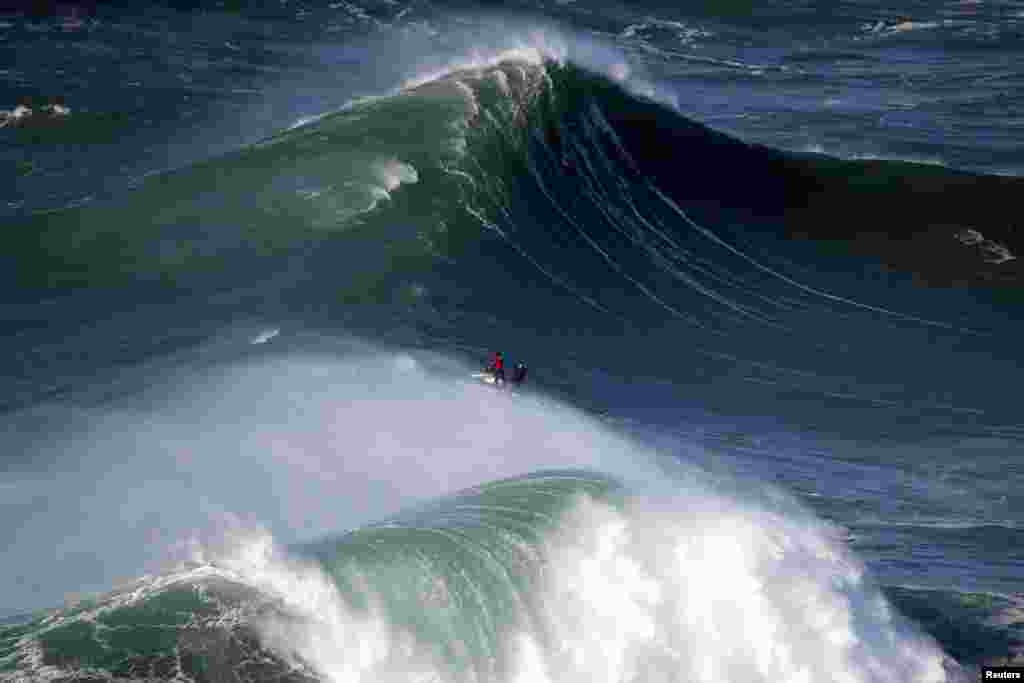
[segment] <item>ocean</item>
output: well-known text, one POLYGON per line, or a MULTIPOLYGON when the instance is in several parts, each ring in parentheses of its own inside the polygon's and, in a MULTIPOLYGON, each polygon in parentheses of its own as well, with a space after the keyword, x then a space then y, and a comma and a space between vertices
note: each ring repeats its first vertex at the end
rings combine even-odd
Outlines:
POLYGON ((0 215, 0 549, 0 681, 655 683, 702 681, 971 681, 982 666, 1024 664, 1024 428, 1017 389, 1024 377, 1020 204, 1024 183, 1024 3, 1011 0, 627 3, 609 0, 72 2, 7 5, 0 14, 0 215), (525 385, 494 387, 473 378, 496 350, 530 368, 525 385))

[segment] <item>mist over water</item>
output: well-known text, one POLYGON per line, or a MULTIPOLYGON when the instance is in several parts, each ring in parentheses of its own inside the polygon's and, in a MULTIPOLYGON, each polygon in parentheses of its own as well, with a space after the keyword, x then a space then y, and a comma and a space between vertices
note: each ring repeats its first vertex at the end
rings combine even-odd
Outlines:
MULTIPOLYGON (((1 602, 8 608, 24 609, 58 601, 67 576, 61 562, 76 560, 81 583, 95 590, 166 561, 165 554, 196 531, 218 533, 224 524, 244 523, 268 527, 284 543, 310 539, 380 519, 404 507, 493 479, 521 475, 546 467, 589 468, 625 474, 630 460, 628 443, 593 430, 579 413, 536 396, 507 397, 469 380, 470 369, 454 361, 429 356, 430 370, 412 356, 376 353, 366 349, 339 355, 322 352, 271 354, 222 367, 179 371, 139 394, 107 405, 76 409, 57 406, 38 413, 51 425, 67 425, 60 435, 41 435, 23 446, 32 465, 5 482, 5 505, 22 523, 4 528, 9 546, 21 549, 8 566, 17 578, 1 602), (71 462, 89 462, 88 469, 68 468, 71 462), (38 587, 26 595, 20 584, 38 587)), ((628 470, 645 468, 642 460, 628 470)))

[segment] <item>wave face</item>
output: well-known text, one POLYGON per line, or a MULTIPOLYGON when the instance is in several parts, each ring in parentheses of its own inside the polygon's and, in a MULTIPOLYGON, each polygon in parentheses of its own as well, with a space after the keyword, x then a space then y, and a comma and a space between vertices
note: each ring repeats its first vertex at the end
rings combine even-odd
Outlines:
POLYGON ((71 676, 177 677, 188 680, 473 681, 628 681, 743 679, 763 681, 820 676, 859 681, 946 681, 945 657, 930 640, 915 633, 872 586, 863 568, 822 525, 777 505, 733 500, 693 485, 674 498, 632 498, 626 489, 605 477, 581 472, 545 472, 481 485, 400 516, 309 547, 298 557, 277 552, 268 536, 240 540, 218 560, 155 579, 146 579, 97 601, 6 631, 4 660, 19 668, 5 680, 70 680, 71 676))
MULTIPOLYGON (((223 158, 150 179, 122 199, 32 216, 11 227, 2 278, 20 301, 5 320, 13 340, 5 373, 15 388, 5 399, 11 408, 69 390, 101 367, 160 355, 237 320, 288 319, 440 348, 484 349, 498 329, 528 357, 580 357, 581 365, 603 367, 625 333, 637 342, 618 374, 693 380, 693 370, 743 361, 759 369, 751 381, 930 416, 978 434, 1014 422, 1010 399, 983 378, 1016 375, 1007 309, 1013 294, 980 300, 974 292, 914 288, 913 281, 1013 277, 1016 259, 992 263, 974 240, 967 244, 956 237, 968 221, 993 241, 1006 231, 986 227, 986 211, 998 216, 1020 186, 1019 178, 985 178, 888 162, 861 163, 788 156, 716 133, 601 75, 523 49, 470 68, 414 83, 390 96, 368 99, 223 158), (877 233, 847 227, 875 223, 898 202, 906 219, 877 233), (811 253, 784 240, 800 231, 835 247, 811 253), (944 400, 953 375, 967 406, 944 400), (132 330, 162 328, 156 339, 136 338, 132 330), (941 379, 930 371, 937 364, 948 365, 941 379), (947 364, 954 347, 964 362, 947 364), (876 338, 862 332, 885 327, 876 338)), ((611 64, 609 72, 624 78, 626 66, 611 64)))

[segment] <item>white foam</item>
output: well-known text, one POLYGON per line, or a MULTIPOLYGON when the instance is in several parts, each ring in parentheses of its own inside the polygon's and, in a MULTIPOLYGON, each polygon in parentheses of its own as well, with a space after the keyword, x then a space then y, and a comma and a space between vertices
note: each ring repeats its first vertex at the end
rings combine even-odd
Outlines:
POLYGON ((669 20, 661 20, 649 17, 646 21, 630 25, 619 34, 619 38, 628 39, 636 38, 642 32, 654 29, 665 29, 673 31, 681 43, 685 45, 692 45, 697 38, 707 38, 715 36, 710 31, 692 27, 682 22, 669 20))
POLYGON ((819 154, 824 154, 850 160, 865 160, 898 161, 937 166, 947 166, 946 160, 935 157, 924 157, 888 155, 871 152, 853 152, 826 146, 820 143, 811 143, 797 149, 800 151, 819 154))
POLYGON ((31 108, 23 105, 19 105, 10 111, 0 111, 0 116, 3 120, 0 126, 1 127, 10 123, 14 123, 22 120, 32 115, 33 111, 31 108))
POLYGON ((301 117, 291 124, 288 128, 288 130, 293 130, 316 122, 340 110, 333 110, 312 115, 301 117))
POLYGON ((965 229, 959 232, 955 235, 964 245, 975 245, 984 241, 983 235, 978 231, 971 229, 965 229))
POLYGON ((510 90, 507 77, 505 73, 501 71, 492 71, 492 77, 498 85, 500 91, 506 96, 510 94, 510 90))
POLYGON ((690 491, 676 501, 637 500, 623 512, 584 499, 551 544, 550 580, 541 603, 547 608, 552 646, 542 665, 529 647, 521 654, 521 671, 545 672, 528 680, 556 683, 614 683, 620 681, 844 681, 851 682, 902 681, 935 682, 947 680, 944 664, 950 662, 936 645, 899 618, 866 576, 864 568, 825 527, 808 518, 778 513, 705 492, 690 491))
POLYGON ((618 62, 611 65, 609 69, 609 74, 612 79, 619 82, 624 81, 629 78, 631 71, 629 65, 625 62, 618 62))
POLYGON ((376 597, 367 591, 362 592, 368 603, 367 608, 357 611, 350 608, 330 578, 318 566, 289 560, 275 545, 269 534, 256 532, 238 540, 231 552, 215 558, 217 565, 230 571, 232 578, 257 589, 263 594, 279 600, 284 610, 277 614, 264 616, 255 624, 265 645, 299 666, 311 665, 325 680, 341 683, 404 683, 408 681, 440 681, 439 668, 419 646, 412 635, 390 625, 383 615, 376 597))
MULTIPOLYGON (((521 613, 520 626, 499 627, 499 646, 512 660, 511 668, 493 680, 497 683, 617 683, 624 681, 839 681, 850 683, 938 683, 959 675, 958 667, 930 640, 897 615, 833 531, 808 517, 736 500, 686 485, 678 496, 637 496, 621 510, 581 497, 557 530, 546 538, 537 569, 544 566, 539 591, 528 600, 542 608, 539 622, 521 613)), ((429 654, 432 646, 385 618, 380 596, 359 588, 369 609, 354 611, 320 567, 289 560, 266 535, 257 535, 217 562, 242 581, 283 602, 287 616, 267 617, 257 625, 264 643, 284 657, 307 664, 327 680, 342 683, 455 680, 429 654)), ((416 597, 424 611, 446 603, 445 577, 438 576, 416 597)))
POLYGON ((1016 256, 1005 246, 992 240, 986 239, 979 231, 967 228, 957 232, 954 236, 962 243, 968 246, 977 246, 981 251, 986 262, 994 264, 999 264, 1016 259, 1016 256))
POLYGON ((273 329, 268 329, 261 332, 250 340, 250 344, 263 344, 277 336, 281 331, 277 328, 271 328, 273 329))
POLYGON ((455 80, 454 85, 455 87, 461 95, 465 98, 469 114, 474 117, 478 115, 480 110, 478 101, 474 92, 467 84, 460 80, 455 80))
MULTIPOLYGON (((462 54, 448 58, 439 66, 418 67, 414 74, 402 80, 397 86, 382 94, 356 97, 336 109, 298 119, 288 129, 294 129, 313 123, 336 112, 350 110, 358 103, 391 97, 425 85, 442 81, 456 74, 466 74, 466 78, 482 78, 497 65, 518 63, 540 68, 546 60, 562 64, 571 58, 574 62, 603 75, 667 106, 676 107, 676 95, 665 93, 651 82, 638 77, 637 68, 622 51, 609 44, 601 43, 584 36, 568 36, 554 28, 539 28, 525 24, 521 26, 513 25, 483 41, 491 43, 467 48, 462 54), (633 79, 637 79, 637 87, 633 88, 633 79)), ((466 99, 470 115, 478 114, 479 108, 473 89, 461 81, 455 81, 455 86, 466 99)), ((490 72, 502 92, 509 94, 507 78, 501 72, 490 72)), ((521 71, 521 78, 526 79, 526 73, 521 71)))
POLYGON ((492 68, 504 62, 523 62, 536 66, 542 65, 545 58, 556 60, 563 60, 566 52, 555 42, 539 38, 537 44, 530 44, 529 39, 524 40, 521 44, 513 47, 490 49, 474 49, 467 55, 449 60, 443 67, 430 70, 407 79, 398 87, 399 91, 415 88, 431 82, 437 81, 458 72, 469 71, 481 71, 492 68))
POLYGON ((649 81, 638 80, 629 83, 630 90, 664 106, 678 111, 680 109, 679 98, 677 94, 665 91, 649 81))
POLYGON ((382 184, 384 190, 388 193, 392 192, 403 184, 409 184, 418 182, 419 178, 417 171, 413 165, 394 159, 389 159, 373 164, 373 173, 382 184))

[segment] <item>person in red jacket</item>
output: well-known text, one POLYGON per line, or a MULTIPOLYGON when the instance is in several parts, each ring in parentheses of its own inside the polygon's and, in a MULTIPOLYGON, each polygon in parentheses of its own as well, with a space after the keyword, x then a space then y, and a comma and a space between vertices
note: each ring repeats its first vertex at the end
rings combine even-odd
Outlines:
POLYGON ((501 352, 496 352, 487 370, 491 372, 494 377, 496 385, 497 383, 504 384, 505 380, 504 360, 501 352))

